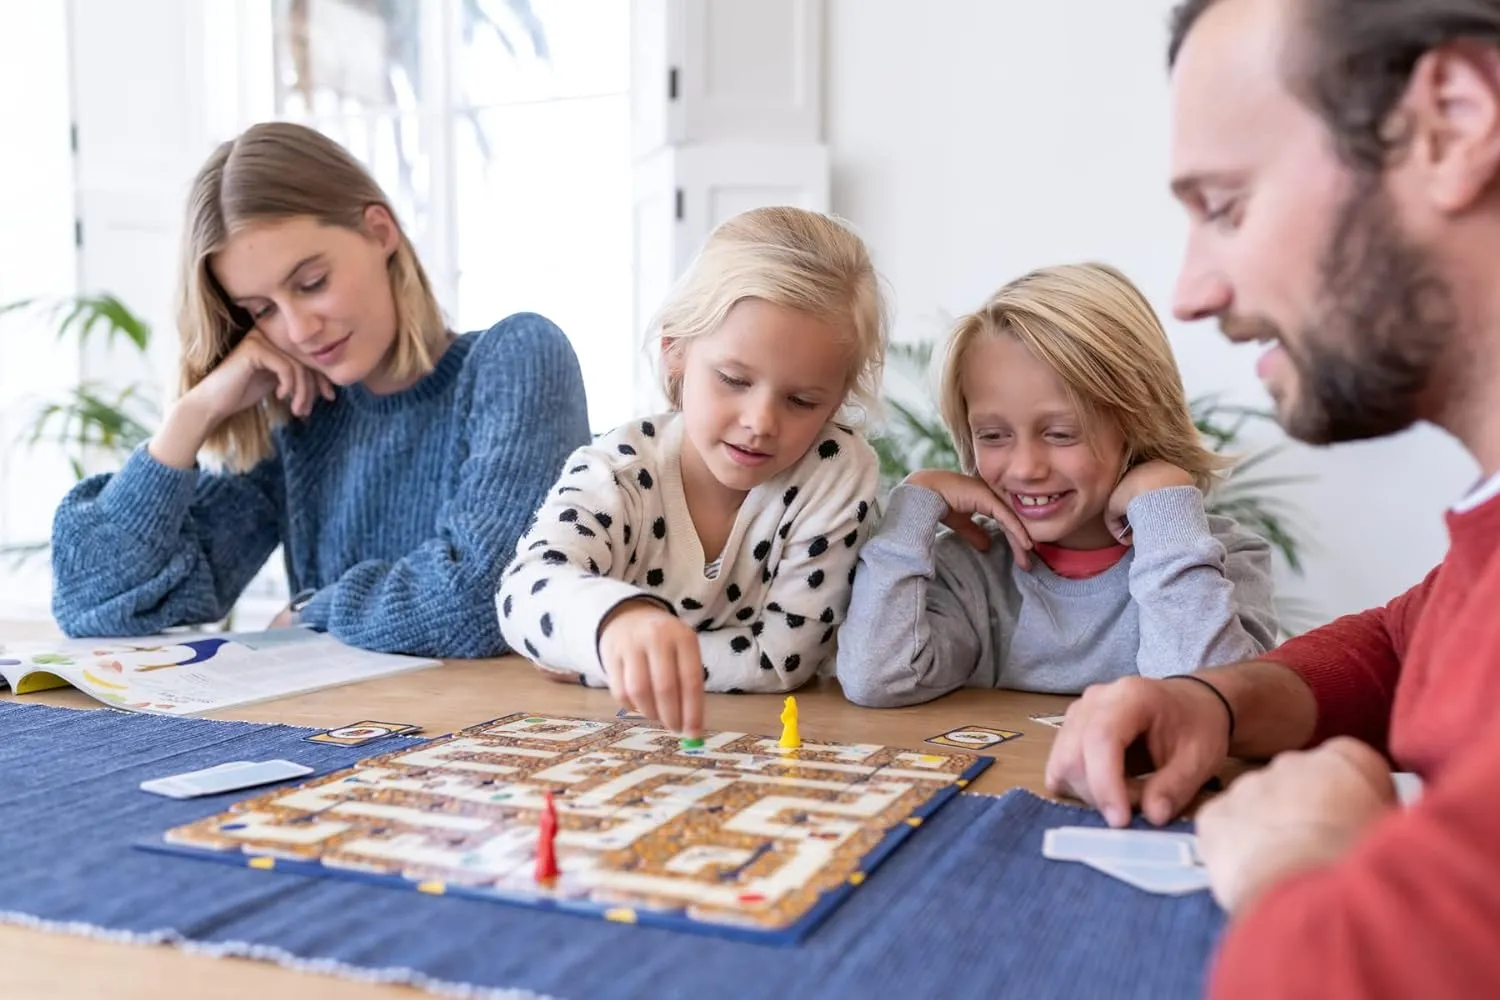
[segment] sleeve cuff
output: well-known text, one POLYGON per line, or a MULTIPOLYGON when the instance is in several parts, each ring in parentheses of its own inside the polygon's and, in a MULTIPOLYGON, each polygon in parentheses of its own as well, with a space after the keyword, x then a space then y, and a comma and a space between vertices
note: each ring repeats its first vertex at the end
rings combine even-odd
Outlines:
POLYGON ((916 484, 904 483, 895 487, 888 496, 876 533, 888 541, 898 545, 919 547, 924 551, 930 549, 937 529, 942 519, 948 512, 947 502, 936 492, 916 484))
POLYGON ((1150 551, 1159 548, 1179 551, 1188 544, 1211 535, 1203 493, 1194 486, 1173 486, 1149 491, 1133 498, 1125 510, 1134 536, 1132 542, 1140 550, 1150 551))
POLYGON ((331 608, 333 597, 333 587, 320 589, 297 614, 298 623, 324 632, 328 631, 328 623, 331 616, 331 608))
POLYGON ((572 598, 578 614, 577 622, 585 627, 564 629, 565 666, 575 666, 584 675, 603 682, 606 678, 599 649, 599 643, 605 618, 618 606, 627 601, 639 599, 661 600, 626 582, 606 577, 591 577, 578 587, 572 598))
POLYGON ((656 604, 674 616, 679 617, 677 611, 670 602, 655 595, 643 593, 638 593, 627 596, 623 596, 607 607, 598 617, 594 637, 594 661, 598 666, 601 678, 603 674, 602 654, 600 650, 600 643, 602 639, 602 631, 605 620, 619 607, 625 603, 635 601, 648 601, 656 604))

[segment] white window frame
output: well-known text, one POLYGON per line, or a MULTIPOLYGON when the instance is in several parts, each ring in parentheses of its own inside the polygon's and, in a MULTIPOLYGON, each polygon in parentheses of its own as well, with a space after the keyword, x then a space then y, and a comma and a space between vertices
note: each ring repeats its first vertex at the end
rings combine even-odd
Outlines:
MULTIPOLYGON (((440 302, 448 309, 457 303, 458 280, 454 153, 456 108, 450 59, 462 39, 455 14, 459 0, 423 0, 418 7, 422 41, 422 103, 416 115, 432 144, 427 151, 434 181, 429 192, 431 228, 417 239, 420 256, 440 302)), ((219 141, 227 140, 255 122, 283 118, 276 107, 277 67, 272 0, 209 0, 204 18, 203 73, 205 79, 207 131, 219 141)), ((327 117, 315 115, 295 119, 314 128, 327 123, 327 117)), ((388 110, 369 111, 372 120, 389 116, 388 110)))

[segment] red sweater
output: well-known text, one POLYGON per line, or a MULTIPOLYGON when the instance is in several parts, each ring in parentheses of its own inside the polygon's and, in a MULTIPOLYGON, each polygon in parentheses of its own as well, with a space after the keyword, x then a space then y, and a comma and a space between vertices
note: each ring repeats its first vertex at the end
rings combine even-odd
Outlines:
POLYGON ((1285 644, 1268 657, 1297 671, 1312 686, 1319 707, 1315 742, 1340 734, 1357 737, 1386 752, 1398 768, 1421 774, 1426 787, 1418 804, 1382 819, 1340 863, 1288 879, 1266 892, 1228 929, 1210 975, 1211 995, 1219 1000, 1466 997, 1500 996, 1500 504, 1497 497, 1466 513, 1447 515, 1451 550, 1425 580, 1384 607, 1345 617, 1285 644))

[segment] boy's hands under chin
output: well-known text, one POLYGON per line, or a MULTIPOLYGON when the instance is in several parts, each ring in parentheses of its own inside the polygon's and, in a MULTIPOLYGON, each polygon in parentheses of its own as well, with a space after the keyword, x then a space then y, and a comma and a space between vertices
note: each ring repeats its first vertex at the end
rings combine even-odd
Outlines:
POLYGON ((952 471, 927 469, 911 473, 904 481, 936 492, 948 506, 948 512, 941 521, 980 551, 988 551, 991 540, 989 534, 972 519, 975 514, 982 514, 995 520, 1003 530, 1010 545, 1016 564, 1026 571, 1031 568, 1030 552, 1033 542, 1023 523, 1004 498, 998 495, 981 479, 952 471))
POLYGON ((1105 513, 1105 523, 1112 536, 1127 545, 1132 543, 1132 530, 1126 517, 1126 511, 1130 502, 1137 497, 1154 490, 1182 486, 1196 486, 1193 476, 1182 469, 1163 460, 1153 460, 1141 464, 1128 471, 1116 486, 1108 502, 1105 513))

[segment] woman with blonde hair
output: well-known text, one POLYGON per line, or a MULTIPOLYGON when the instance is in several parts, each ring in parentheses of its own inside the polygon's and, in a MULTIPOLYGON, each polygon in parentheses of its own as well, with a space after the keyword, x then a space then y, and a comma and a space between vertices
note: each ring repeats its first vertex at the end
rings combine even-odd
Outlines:
POLYGON ((792 207, 766 207, 739 214, 715 228, 654 323, 668 409, 616 429, 572 456, 501 586, 500 625, 508 640, 550 673, 609 688, 619 701, 692 738, 701 732, 704 691, 787 691, 804 684, 832 659, 834 634, 847 608, 850 576, 876 494, 878 458, 855 427, 875 403, 886 346, 886 319, 877 276, 862 240, 829 216, 792 207))
POLYGON ((131 455, 119 472, 83 480, 62 502, 54 521, 54 616, 70 635, 137 635, 222 619, 277 546, 281 544, 293 599, 277 623, 304 623, 362 648, 446 657, 484 657, 505 651, 492 604, 502 566, 568 452, 590 439, 581 371, 569 342, 554 324, 535 314, 515 314, 487 330, 458 335, 448 330, 423 268, 382 190, 349 152, 316 131, 286 122, 256 125, 212 153, 191 186, 180 276, 181 392, 152 439, 131 455))
POLYGON ((1252 657, 1272 647, 1276 637, 1269 545, 1228 518, 1206 514, 1205 498, 1226 462, 1204 445, 1193 423, 1167 337, 1148 302, 1123 274, 1102 264, 1041 268, 1002 287, 981 309, 961 320, 950 335, 940 386, 941 411, 964 471, 919 470, 892 491, 878 527, 861 552, 849 614, 840 637, 837 673, 847 697, 863 705, 894 706, 923 702, 967 685, 1077 694, 1090 684, 1132 674, 1162 678, 1252 657))

